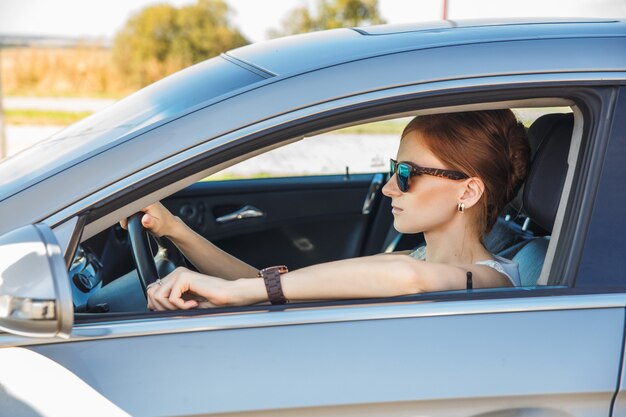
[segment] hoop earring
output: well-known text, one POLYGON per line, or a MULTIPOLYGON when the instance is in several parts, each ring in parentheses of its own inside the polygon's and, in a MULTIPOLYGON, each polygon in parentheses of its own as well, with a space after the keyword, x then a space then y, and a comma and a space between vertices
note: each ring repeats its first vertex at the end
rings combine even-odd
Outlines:
POLYGON ((460 204, 459 202, 457 208, 458 212, 463 213, 464 213, 465 207, 464 203, 462 201, 460 204))

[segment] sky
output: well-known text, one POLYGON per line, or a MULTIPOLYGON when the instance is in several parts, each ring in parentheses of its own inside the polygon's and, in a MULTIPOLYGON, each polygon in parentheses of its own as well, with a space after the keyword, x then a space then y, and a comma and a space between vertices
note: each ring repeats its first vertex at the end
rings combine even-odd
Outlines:
MULTIPOLYGON (((68 36, 112 39, 115 34, 132 14, 151 4, 168 3, 178 6, 196 2, 193 0, 0 0, 0 34, 68 36)), ((461 19, 504 17, 595 17, 626 18, 626 0, 448 0, 448 19, 461 19)), ((268 29, 280 27, 280 22, 291 9, 302 4, 314 4, 315 0, 225 0, 234 11, 233 22, 250 41, 254 42, 266 39, 268 29)), ((442 0, 379 0, 380 13, 390 23, 439 20, 442 16, 442 0)))

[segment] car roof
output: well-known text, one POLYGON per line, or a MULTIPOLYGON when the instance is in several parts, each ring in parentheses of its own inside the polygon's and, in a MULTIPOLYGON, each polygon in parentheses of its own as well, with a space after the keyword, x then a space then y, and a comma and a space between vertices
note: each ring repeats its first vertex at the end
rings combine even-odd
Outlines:
POLYGON ((321 31, 260 42, 229 51, 227 55, 274 75, 291 75, 361 59, 412 50, 472 43, 484 43, 515 40, 626 35, 626 22, 615 19, 543 19, 490 19, 455 21, 445 20, 432 22, 374 26, 361 28, 349 28, 321 31))
POLYGON ((505 21, 439 22, 435 24, 393 25, 323 31, 262 42, 237 49, 179 72, 156 83, 65 130, 79 134, 56 135, 0 163, 0 206, 17 212, 19 216, 0 219, 0 233, 14 227, 43 219, 87 195, 184 150, 189 149, 239 128, 322 101, 345 97, 374 88, 387 88, 409 83, 431 82, 440 72, 441 58, 452 64, 461 59, 449 77, 455 79, 464 74, 463 55, 474 61, 471 77, 491 76, 522 67, 527 71, 571 71, 598 72, 613 71, 622 74, 626 69, 625 57, 621 53, 626 37, 626 20, 547 20, 505 21), (161 107, 183 83, 199 91, 212 77, 211 60, 256 74, 259 80, 205 100, 201 97, 192 104, 186 104, 169 114, 161 107), (123 131, 124 124, 100 129, 92 122, 104 113, 123 114, 133 96, 142 98, 137 107, 144 112, 145 122, 140 129, 123 131), (511 41, 532 55, 534 59, 518 62, 511 41), (422 65, 415 70, 405 67, 405 54, 413 54, 413 65, 422 65), (304 79, 315 80, 312 87, 302 87, 304 79), (162 137, 174 139, 167 142, 147 142, 162 137), (120 165, 119 153, 132 159, 120 165), (196 88, 192 78, 198 75, 202 85, 196 88), (227 114, 218 120, 210 119, 224 110, 227 114), (294 96, 294 91, 302 88, 305 94, 294 96), (494 57, 494 49, 507 57, 494 57), (395 66, 394 71, 384 71, 390 65, 395 66), (96 135, 98 140, 90 141, 90 135, 96 135), (47 158, 47 165, 37 162, 47 158), (43 195, 48 202, 40 204, 43 195), (197 120, 188 127, 190 119, 197 120), (93 166, 101 167, 97 173, 93 166))

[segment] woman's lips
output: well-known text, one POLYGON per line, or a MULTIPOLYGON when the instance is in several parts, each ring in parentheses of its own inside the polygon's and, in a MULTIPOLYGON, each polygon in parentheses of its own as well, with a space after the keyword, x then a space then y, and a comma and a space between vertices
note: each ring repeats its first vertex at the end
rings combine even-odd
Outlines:
POLYGON ((392 207, 392 214, 398 214, 402 212, 403 210, 403 209, 393 206, 392 207))

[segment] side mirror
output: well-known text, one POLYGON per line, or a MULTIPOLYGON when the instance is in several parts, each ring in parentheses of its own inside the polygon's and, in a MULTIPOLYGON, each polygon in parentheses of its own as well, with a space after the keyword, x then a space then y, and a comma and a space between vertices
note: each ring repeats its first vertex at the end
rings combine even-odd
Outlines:
POLYGON ((73 305, 69 279, 60 247, 51 229, 45 223, 21 227, 0 237, 0 329, 16 335, 35 337, 69 336, 73 323, 73 305))

